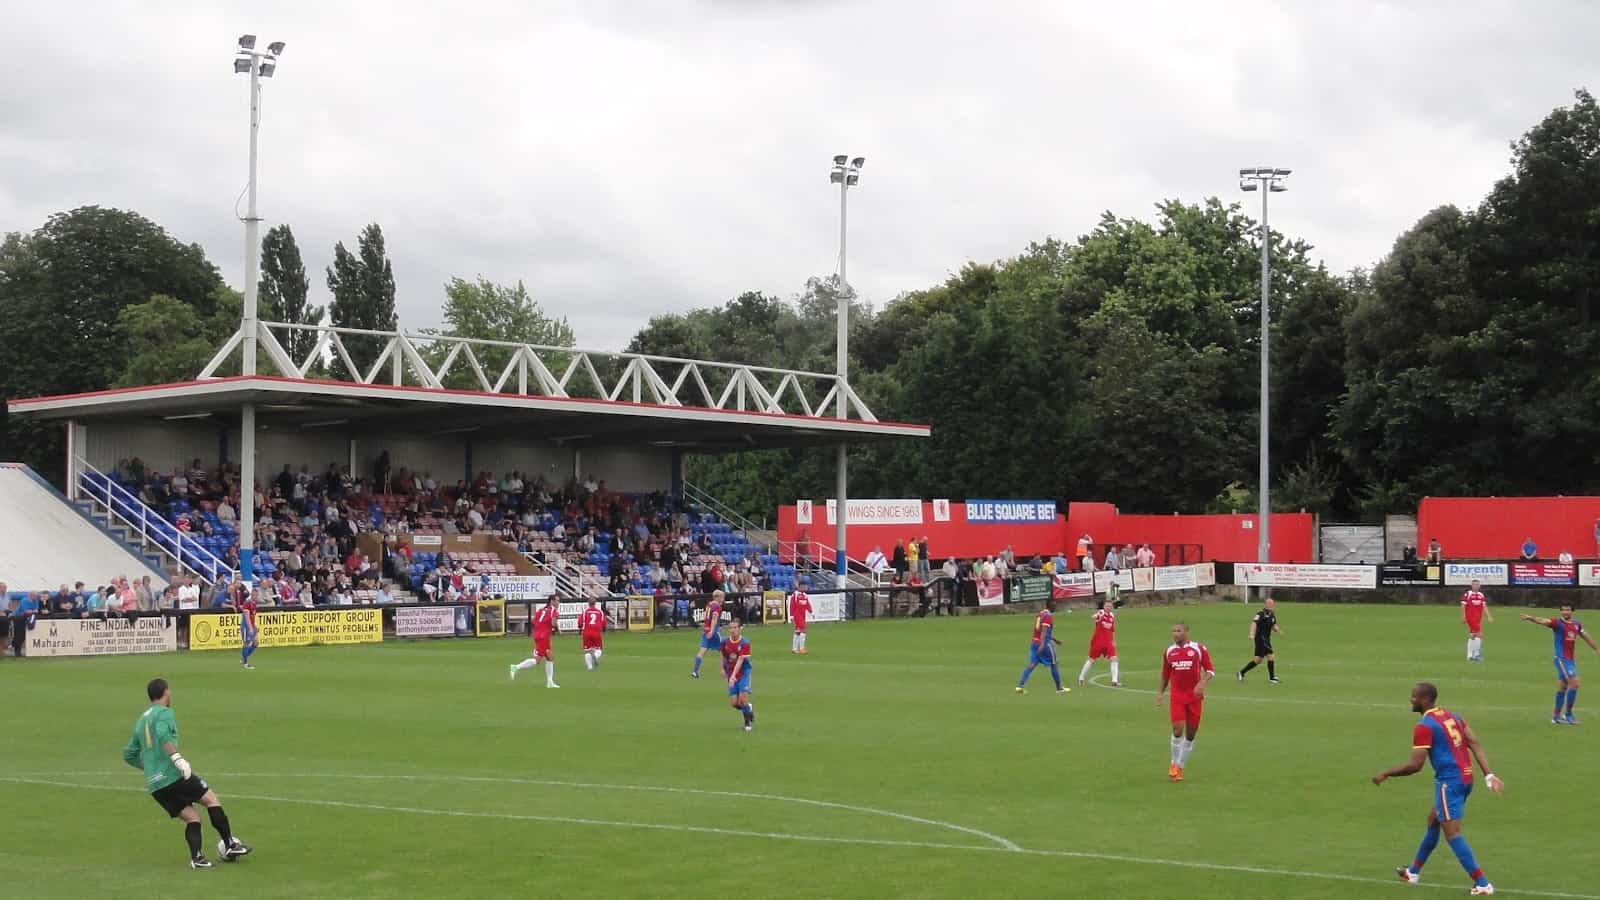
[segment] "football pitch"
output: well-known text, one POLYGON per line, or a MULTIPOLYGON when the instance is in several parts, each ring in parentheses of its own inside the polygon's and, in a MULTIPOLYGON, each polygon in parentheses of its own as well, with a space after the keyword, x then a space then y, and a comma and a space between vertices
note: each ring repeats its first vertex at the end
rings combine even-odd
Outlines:
MULTIPOLYGON (((249 672, 228 652, 50 661, 6 661, 0 853, 6 896, 40 898, 197 896, 237 898, 713 896, 835 898, 934 897, 1301 898, 1465 894, 1470 882, 1442 843, 1415 888, 1393 881, 1392 868, 1412 860, 1430 804, 1431 772, 1372 786, 1370 776, 1409 757, 1412 682, 1436 681, 1442 704, 1470 722, 1508 788, 1498 797, 1478 785, 1463 828, 1500 895, 1600 899, 1591 853, 1600 816, 1593 797, 1600 766, 1600 688, 1585 688, 1576 729, 1548 723, 1554 688, 1550 634, 1501 607, 1485 632, 1485 663, 1468 664, 1455 607, 1279 605, 1280 685, 1268 685, 1264 666, 1239 685, 1232 674, 1248 658, 1251 605, 1121 610, 1117 636, 1126 688, 1110 689, 1102 661, 1093 684, 1058 697, 1042 668, 1021 697, 1012 691, 1026 657, 1029 615, 813 625, 808 657, 792 657, 785 627, 752 627, 756 729, 746 735, 711 658, 700 681, 688 678, 694 633, 610 634, 601 670, 585 672, 574 636, 556 639, 559 690, 546 690, 541 671, 508 680, 506 665, 527 655, 525 637, 259 651, 249 672), (142 791, 142 777, 119 757, 154 675, 171 680, 183 752, 223 799, 236 832, 256 849, 249 859, 199 872, 188 869, 181 831, 142 791), (1212 651, 1218 670, 1185 783, 1168 783, 1168 718, 1153 696, 1171 623, 1181 617, 1212 651)), ((1066 677, 1074 683, 1090 631, 1087 613, 1057 616, 1066 677)))

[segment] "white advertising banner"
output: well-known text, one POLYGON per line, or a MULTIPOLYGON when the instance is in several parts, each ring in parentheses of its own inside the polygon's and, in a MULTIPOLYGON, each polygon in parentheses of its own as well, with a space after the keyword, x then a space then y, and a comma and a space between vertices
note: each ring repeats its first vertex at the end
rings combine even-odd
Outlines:
POLYGON ((439 607, 405 607, 396 609, 394 619, 396 635, 400 637, 454 636, 456 632, 454 607, 448 606, 439 607))
POLYGON ((1444 585, 1464 586, 1477 579, 1482 585, 1497 586, 1506 586, 1509 582, 1509 566, 1503 563, 1446 563, 1444 574, 1444 585))
POLYGON ((176 620, 165 617, 140 617, 131 622, 125 619, 38 619, 27 633, 25 657, 65 657, 169 652, 178 650, 176 620))
POLYGON ((488 575, 482 577, 480 583, 480 595, 484 597, 500 596, 510 600, 527 600, 536 599, 543 600, 556 593, 556 581, 553 575, 488 575))
POLYGON ((809 525, 813 524, 813 501, 809 500, 797 500, 796 505, 796 521, 798 525, 809 525))
MULTIPOLYGON (((920 499, 890 499, 860 500, 852 499, 847 502, 847 525, 870 525, 923 524, 923 505, 920 499)), ((827 524, 832 525, 837 523, 837 500, 828 500, 827 505, 827 524)))
POLYGON ((810 622, 836 622, 845 620, 845 609, 844 594, 837 592, 808 593, 812 608, 810 622))
POLYGON ((1600 586, 1600 565, 1590 564, 1583 564, 1578 567, 1578 583, 1582 586, 1600 586))
POLYGON ((1094 592, 1098 594, 1107 592, 1114 578, 1119 590, 1130 592, 1135 591, 1133 571, 1131 569, 1114 572, 1107 570, 1093 573, 1094 592))
POLYGON ((1194 565, 1156 567, 1154 571, 1154 590, 1160 591, 1171 590, 1190 590, 1198 587, 1198 581, 1194 565))
POLYGON ((1377 589, 1377 570, 1376 566, 1346 565, 1234 563, 1234 581, 1239 585, 1262 587, 1285 587, 1377 589))
POLYGON ((1205 562, 1194 565, 1197 587, 1208 587, 1216 585, 1216 571, 1214 562, 1205 562))
POLYGON ((941 498, 932 500, 932 509, 933 521, 937 523, 945 522, 949 522, 951 513, 950 502, 948 499, 941 498))
POLYGON ((427 547, 431 548, 443 546, 443 537, 441 534, 419 533, 413 533, 410 538, 411 545, 418 548, 427 547))

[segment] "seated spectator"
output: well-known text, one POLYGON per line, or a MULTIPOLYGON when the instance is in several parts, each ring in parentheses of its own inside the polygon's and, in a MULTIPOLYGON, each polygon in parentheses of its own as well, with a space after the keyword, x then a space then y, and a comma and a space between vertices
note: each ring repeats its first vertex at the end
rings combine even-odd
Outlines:
POLYGON ((391 591, 387 582, 380 581, 375 598, 376 604, 393 604, 397 601, 394 595, 391 591))
POLYGON ((200 609, 200 588, 193 575, 184 575, 176 593, 179 609, 200 609))
POLYGON ((84 618, 103 617, 109 614, 119 614, 123 612, 120 599, 112 588, 102 586, 96 590, 87 593, 83 600, 82 608, 80 615, 84 618))

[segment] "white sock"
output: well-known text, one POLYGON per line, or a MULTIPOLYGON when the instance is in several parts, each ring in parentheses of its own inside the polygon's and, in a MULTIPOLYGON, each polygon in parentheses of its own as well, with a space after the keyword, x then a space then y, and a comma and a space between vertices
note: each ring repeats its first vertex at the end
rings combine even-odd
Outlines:
POLYGON ((1079 681, 1083 681, 1086 680, 1091 669, 1092 665, 1092 660, 1086 660, 1080 671, 1079 681))
POLYGON ((596 665, 600 660, 603 653, 603 648, 596 648, 592 652, 596 665))
POLYGON ((545 663, 545 667, 547 678, 547 684, 554 684, 554 665, 553 661, 548 661, 545 663))
POLYGON ((1473 655, 1473 639, 1469 637, 1466 643, 1466 655, 1469 660, 1473 655))
POLYGON ((803 632, 799 636, 799 649, 804 650, 806 649, 807 634, 803 632))
POLYGON ((594 668, 594 660, 592 651, 584 651, 584 660, 586 669, 591 670, 594 668))
POLYGON ((1186 766, 1187 761, 1194 747, 1194 742, 1190 740, 1181 740, 1179 752, 1178 763, 1180 767, 1186 766))
POLYGON ((516 669, 520 671, 535 667, 538 661, 534 658, 528 658, 516 664, 516 669))
POLYGON ((1476 657, 1481 657, 1482 649, 1482 641, 1481 637, 1476 637, 1472 639, 1473 647, 1473 655, 1476 657))
POLYGON ((1182 751, 1183 739, 1179 737, 1171 737, 1171 765, 1180 765, 1180 755, 1182 751))
POLYGON ((1120 683, 1119 670, 1119 660, 1113 659, 1110 664, 1111 678, 1113 683, 1120 683))
POLYGON ((800 644, 800 635, 797 631, 792 637, 791 644, 791 651, 798 651, 800 644))

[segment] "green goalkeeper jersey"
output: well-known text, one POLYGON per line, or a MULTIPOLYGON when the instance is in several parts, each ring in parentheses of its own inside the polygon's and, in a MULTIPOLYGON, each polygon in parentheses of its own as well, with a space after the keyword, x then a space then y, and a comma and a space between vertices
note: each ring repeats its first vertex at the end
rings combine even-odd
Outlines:
POLYGON ((179 781, 182 777, 163 745, 170 741, 176 749, 178 738, 175 717, 171 709, 163 704, 152 704, 137 720, 130 738, 123 750, 123 759, 128 765, 143 769, 147 791, 154 792, 179 781))

